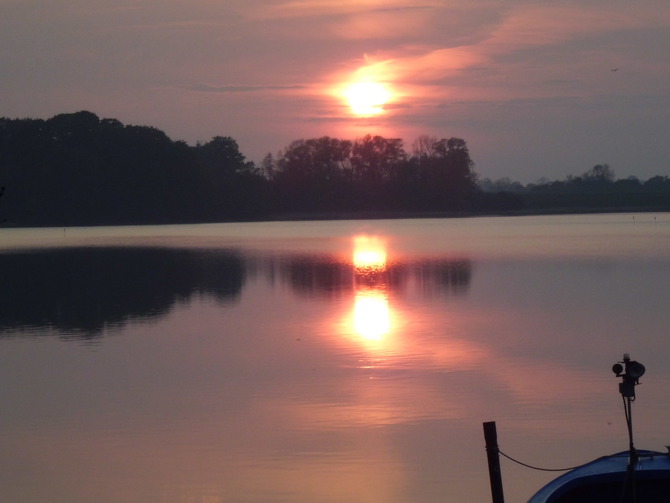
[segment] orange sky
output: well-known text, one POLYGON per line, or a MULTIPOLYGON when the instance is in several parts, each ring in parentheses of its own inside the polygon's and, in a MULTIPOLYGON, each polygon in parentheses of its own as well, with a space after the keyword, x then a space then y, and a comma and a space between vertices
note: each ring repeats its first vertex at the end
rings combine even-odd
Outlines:
POLYGON ((527 182, 582 174, 596 164, 608 163, 618 177, 669 175, 670 144, 666 139, 670 118, 670 7, 665 0, 568 0, 563 2, 419 0, 238 0, 150 1, 106 0, 37 2, 0 0, 0 116, 43 118, 84 109, 128 123, 159 127, 175 140, 206 141, 216 135, 233 136, 248 159, 259 161, 266 152, 275 153, 293 140, 328 135, 351 140, 368 133, 403 138, 408 148, 420 134, 466 139, 479 175, 495 179, 505 177, 527 182), (390 94, 380 113, 363 117, 353 114, 341 89, 360 80, 382 83, 390 94))

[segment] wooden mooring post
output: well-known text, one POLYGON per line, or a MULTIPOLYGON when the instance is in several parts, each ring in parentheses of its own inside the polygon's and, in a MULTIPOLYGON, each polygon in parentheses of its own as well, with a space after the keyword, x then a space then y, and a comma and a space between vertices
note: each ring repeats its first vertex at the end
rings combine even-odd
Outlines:
POLYGON ((502 480, 499 456, 499 449, 497 441, 497 436, 496 423, 492 421, 490 422, 484 422, 483 425, 488 463, 488 465, 492 497, 492 503, 504 503, 504 498, 502 480))

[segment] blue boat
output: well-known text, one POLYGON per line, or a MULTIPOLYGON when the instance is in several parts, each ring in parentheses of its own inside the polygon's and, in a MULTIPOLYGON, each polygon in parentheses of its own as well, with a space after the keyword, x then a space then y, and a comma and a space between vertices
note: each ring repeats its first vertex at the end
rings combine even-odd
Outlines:
POLYGON ((635 449, 633 441, 632 412, 631 404, 635 399, 635 388, 645 371, 644 365, 630 359, 629 354, 624 354, 623 361, 616 363, 611 370, 623 380, 619 385, 619 391, 623 398, 629 441, 629 450, 600 458, 569 471, 546 485, 530 499, 530 503, 670 503, 670 446, 667 453, 635 449))
POLYGON ((668 453, 640 450, 636 451, 637 461, 633 467, 629 467, 630 450, 599 458, 564 474, 549 483, 537 492, 527 503, 614 503, 625 502, 650 503, 670 503, 670 448, 668 453))
MULTIPOLYGON (((629 450, 608 456, 604 456, 569 470, 543 487, 527 503, 670 503, 670 445, 667 453, 636 449, 633 440, 632 413, 632 403, 635 399, 635 388, 645 371, 644 365, 630 359, 629 354, 624 354, 623 360, 613 365, 612 371, 623 380, 619 383, 619 392, 623 398, 628 434, 629 450)), ((494 422, 484 423, 484 429, 493 503, 504 503, 504 499, 499 461, 499 454, 530 468, 537 468, 517 461, 500 451, 497 444, 497 435, 494 422)))

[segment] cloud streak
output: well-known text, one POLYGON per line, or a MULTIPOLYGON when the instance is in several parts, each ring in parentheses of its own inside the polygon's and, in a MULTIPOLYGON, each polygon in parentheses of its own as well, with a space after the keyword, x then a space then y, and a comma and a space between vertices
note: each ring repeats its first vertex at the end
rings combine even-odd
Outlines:
POLYGON ((288 91, 301 90, 307 87, 303 85, 229 85, 220 86, 205 84, 196 84, 194 85, 181 87, 180 89, 196 92, 209 93, 249 93, 269 91, 288 91))

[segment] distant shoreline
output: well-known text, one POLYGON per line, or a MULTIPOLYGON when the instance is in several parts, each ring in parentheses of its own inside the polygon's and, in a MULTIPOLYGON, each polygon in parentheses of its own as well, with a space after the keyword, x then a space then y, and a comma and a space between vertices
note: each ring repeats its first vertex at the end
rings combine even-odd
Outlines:
POLYGON ((636 213, 670 213, 670 208, 637 208, 633 207, 617 208, 583 208, 558 208, 538 210, 529 209, 488 212, 403 212, 399 211, 341 212, 317 213, 288 213, 260 219, 207 221, 179 222, 152 222, 83 224, 55 225, 51 224, 41 225, 12 225, 11 221, 0 225, 0 229, 60 228, 79 227, 149 226, 174 225, 192 225, 226 223, 285 222, 314 221, 365 220, 399 220, 422 219, 463 218, 494 217, 507 217, 565 215, 597 214, 636 213))
POLYGON ((661 213, 670 212, 670 208, 665 207, 643 208, 631 207, 609 208, 601 208, 582 207, 578 208, 523 209, 515 210, 505 210, 481 212, 409 212, 395 211, 391 212, 385 211, 357 212, 336 212, 312 214, 300 213, 283 214, 276 217, 262 220, 263 221, 279 221, 358 220, 393 219, 417 219, 487 217, 561 215, 629 213, 652 213, 657 212, 661 213))

